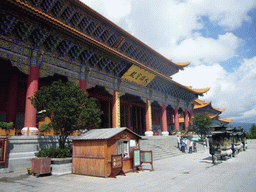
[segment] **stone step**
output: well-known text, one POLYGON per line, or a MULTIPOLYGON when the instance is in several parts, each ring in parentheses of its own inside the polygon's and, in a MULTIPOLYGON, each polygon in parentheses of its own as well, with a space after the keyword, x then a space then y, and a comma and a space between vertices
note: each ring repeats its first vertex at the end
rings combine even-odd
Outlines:
MULTIPOLYGON (((154 152, 153 153, 153 161, 166 158, 171 157, 179 156, 180 155, 184 155, 177 147, 177 140, 176 136, 166 136, 168 137, 162 136, 155 136, 153 137, 143 137, 143 138, 140 142, 140 146, 141 150, 150 151, 154 152)), ((204 150, 203 146, 198 143, 197 146, 197 151, 204 150)))
POLYGON ((140 141, 140 146, 141 150, 149 150, 153 152, 153 158, 154 162, 156 160, 163 159, 165 158, 178 156, 184 154, 176 147, 177 143, 176 137, 147 137, 140 141))

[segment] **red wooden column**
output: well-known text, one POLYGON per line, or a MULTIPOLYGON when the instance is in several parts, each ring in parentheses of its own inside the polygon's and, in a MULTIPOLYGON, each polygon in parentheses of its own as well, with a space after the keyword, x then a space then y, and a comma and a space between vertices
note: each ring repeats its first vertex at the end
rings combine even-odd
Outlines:
POLYGON ((188 125, 189 127, 188 118, 188 112, 186 107, 184 114, 184 119, 185 131, 188 131, 188 125))
POLYGON ((128 114, 128 128, 131 129, 131 111, 130 113, 131 104, 128 104, 128 112, 127 110, 128 114))
POLYGON ((119 90, 114 90, 113 101, 112 99, 113 104, 112 115, 112 127, 115 128, 120 128, 120 95, 119 90))
POLYGON ((166 103, 162 103, 162 111, 161 115, 162 113, 161 119, 162 131, 162 135, 164 136, 168 136, 169 134, 169 132, 167 130, 167 118, 166 107, 166 103))
POLYGON ((170 113, 170 123, 172 126, 173 122, 173 112, 171 108, 170 113))
POLYGON ((175 129, 179 131, 180 131, 179 124, 179 119, 178 108, 179 107, 175 106, 174 116, 175 124, 175 129))
POLYGON ((37 111, 33 106, 28 98, 29 97, 34 96, 35 92, 38 90, 39 72, 39 67, 35 66, 30 66, 30 70, 27 83, 26 101, 25 112, 25 117, 24 128, 27 128, 27 135, 29 135, 29 130, 31 127, 34 131, 36 127, 36 117, 37 111))
POLYGON ((146 129, 145 136, 153 136, 152 127, 152 116, 151 107, 151 103, 150 99, 147 98, 146 101, 146 108, 145 106, 146 110, 146 129))
POLYGON ((193 110, 191 110, 190 109, 189 118, 190 125, 193 125, 193 110))
POLYGON ((130 113, 131 105, 131 99, 129 94, 128 99, 128 128, 131 129, 131 111, 130 113))
POLYGON ((87 88, 87 84, 86 77, 87 73, 86 75, 86 70, 84 66, 81 66, 80 69, 80 76, 79 87, 80 89, 85 91, 86 93, 87 88))
POLYGON ((85 91, 86 93, 87 87, 87 81, 85 80, 80 80, 79 83, 79 87, 80 89, 85 91))
POLYGON ((13 74, 11 80, 10 79, 9 89, 7 105, 7 109, 6 120, 8 122, 13 122, 15 126, 16 114, 17 99, 18 87, 18 74, 13 74))

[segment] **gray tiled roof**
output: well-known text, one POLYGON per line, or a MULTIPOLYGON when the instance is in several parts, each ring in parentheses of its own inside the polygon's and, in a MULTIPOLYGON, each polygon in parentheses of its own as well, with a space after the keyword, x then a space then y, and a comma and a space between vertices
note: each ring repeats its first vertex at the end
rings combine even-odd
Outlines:
POLYGON ((134 132, 129 129, 125 127, 121 127, 123 128, 111 128, 97 129, 93 129, 91 130, 81 134, 73 138, 73 140, 97 140, 110 139, 112 137, 125 130, 127 130, 134 134, 140 138, 142 137, 140 136, 134 132))

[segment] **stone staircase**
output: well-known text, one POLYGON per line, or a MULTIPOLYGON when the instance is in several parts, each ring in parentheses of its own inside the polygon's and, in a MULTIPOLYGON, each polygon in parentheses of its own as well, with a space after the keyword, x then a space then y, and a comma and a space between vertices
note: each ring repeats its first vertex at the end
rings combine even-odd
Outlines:
MULTIPOLYGON (((176 136, 158 136, 148 137, 144 136, 143 136, 141 141, 140 139, 140 149, 142 150, 146 150, 153 151, 153 161, 166 158, 171 157, 179 156, 180 155, 184 155, 177 147, 177 140, 176 136)), ((197 150, 200 151, 204 150, 202 145, 199 143, 197 143, 197 150)))
POLYGON ((153 137, 143 137, 142 141, 141 139, 140 142, 140 149, 143 150, 148 150, 153 151, 153 159, 154 161, 157 160, 180 155, 181 155, 185 154, 181 152, 177 147, 177 141, 176 136, 155 136, 153 137))

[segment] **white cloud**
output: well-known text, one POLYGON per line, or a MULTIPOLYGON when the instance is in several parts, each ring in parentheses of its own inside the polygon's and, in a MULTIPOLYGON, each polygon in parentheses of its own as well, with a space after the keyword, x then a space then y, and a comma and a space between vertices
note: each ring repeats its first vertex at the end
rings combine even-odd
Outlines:
POLYGON ((205 10, 203 11, 204 13, 203 14, 207 15, 211 21, 215 21, 216 22, 220 25, 226 27, 227 27, 232 30, 241 26, 243 21, 247 21, 251 19, 248 15, 248 11, 254 7, 255 9, 256 5, 254 0, 234 0, 230 1, 224 0, 216 0, 214 1, 204 1, 199 5, 201 10, 205 10))
POLYGON ((218 36, 218 39, 208 38, 198 36, 194 38, 186 39, 180 43, 177 47, 172 50, 167 49, 169 48, 164 49, 160 49, 160 53, 161 52, 165 55, 167 55, 175 61, 191 61, 195 62, 194 64, 203 62, 204 63, 212 64, 216 62, 226 61, 227 60, 235 56, 236 54, 237 48, 241 45, 243 41, 231 33, 226 33, 226 34, 218 36))
POLYGON ((98 1, 92 0, 80 0, 84 3, 98 12, 113 22, 118 23, 120 19, 126 16, 130 13, 131 9, 131 5, 129 0, 96 0, 98 1))
POLYGON ((240 27, 243 21, 251 20, 247 13, 256 6, 255 0, 231 0, 233 1, 221 0, 212 1, 210 0, 191 0, 187 1, 173 0, 106 0, 81 0, 86 4, 94 9, 112 21, 116 23, 142 41, 147 42, 149 46, 156 50, 160 50, 165 56, 169 56, 171 51, 184 39, 188 39, 189 40, 202 35, 196 31, 204 28, 204 23, 201 22, 202 15, 210 18, 209 19, 217 24, 217 25, 225 27, 228 29, 234 29, 240 27))
POLYGON ((211 87, 210 91, 203 97, 199 99, 202 99, 208 102, 212 101, 213 106, 219 108, 224 108, 227 110, 222 113, 221 117, 233 119, 237 122, 241 122, 256 123, 256 115, 255 111, 256 107, 256 57, 254 57, 250 59, 244 59, 240 67, 232 73, 226 72, 223 67, 218 64, 215 64, 211 66, 207 66, 203 65, 198 66, 190 67, 184 70, 173 76, 174 80, 184 85, 194 85, 195 88, 200 88, 207 87, 207 85, 211 87))

